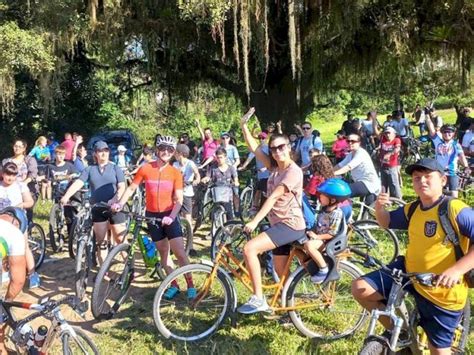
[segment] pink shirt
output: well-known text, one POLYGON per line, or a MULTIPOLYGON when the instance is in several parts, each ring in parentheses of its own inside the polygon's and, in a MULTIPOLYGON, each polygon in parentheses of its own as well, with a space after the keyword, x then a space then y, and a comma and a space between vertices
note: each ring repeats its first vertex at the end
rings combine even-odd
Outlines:
POLYGON ((347 154, 349 150, 349 147, 347 141, 344 139, 337 139, 334 143, 332 147, 332 151, 335 153, 335 157, 338 158, 344 158, 347 154))
POLYGON ((208 141, 210 140, 204 140, 203 143, 203 160, 205 160, 210 157, 214 156, 215 153, 219 146, 219 145, 216 140, 212 139, 214 140, 208 141))
POLYGON ((272 226, 278 223, 283 223, 295 230, 304 230, 306 226, 303 215, 302 208, 303 176, 302 170, 293 162, 288 168, 283 171, 279 171, 275 168, 268 179, 267 188, 267 192, 269 196, 279 185, 284 185, 289 191, 279 197, 272 209, 267 216, 269 221, 272 226))
POLYGON ((65 156, 65 160, 72 160, 72 155, 75 144, 75 142, 71 139, 67 139, 60 144, 65 147, 66 151, 65 156))

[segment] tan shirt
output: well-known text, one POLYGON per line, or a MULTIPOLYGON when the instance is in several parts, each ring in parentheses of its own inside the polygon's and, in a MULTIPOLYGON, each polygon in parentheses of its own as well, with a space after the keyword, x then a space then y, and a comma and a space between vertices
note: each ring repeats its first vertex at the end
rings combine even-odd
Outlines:
POLYGON ((269 177, 267 185, 268 195, 270 195, 278 186, 282 185, 286 186, 289 191, 279 197, 272 209, 267 216, 272 226, 278 223, 283 223, 295 230, 304 230, 306 227, 302 211, 303 174, 301 168, 297 166, 297 164, 293 162, 290 166, 283 171, 279 171, 276 167, 269 177))

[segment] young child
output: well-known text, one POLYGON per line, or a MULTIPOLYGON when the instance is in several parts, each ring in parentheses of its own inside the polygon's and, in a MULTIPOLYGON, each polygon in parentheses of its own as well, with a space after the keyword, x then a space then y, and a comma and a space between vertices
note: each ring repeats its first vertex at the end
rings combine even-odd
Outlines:
POLYGON ((202 182, 206 183, 211 180, 214 186, 214 194, 215 202, 222 202, 226 210, 227 219, 229 220, 233 219, 233 210, 232 206, 233 196, 233 186, 239 186, 237 171, 234 167, 227 164, 227 151, 221 147, 216 150, 216 155, 217 167, 213 168, 208 175, 202 179, 202 182))
POLYGON ((344 212, 337 206, 340 202, 349 198, 351 191, 349 185, 341 179, 335 178, 330 178, 322 183, 318 188, 319 198, 322 208, 317 217, 316 223, 313 229, 307 232, 308 241, 303 244, 306 252, 315 262, 319 268, 318 272, 311 276, 311 281, 318 284, 324 282, 328 274, 329 270, 326 262, 322 254, 325 247, 325 243, 334 237, 339 230, 341 222, 344 217, 344 212))

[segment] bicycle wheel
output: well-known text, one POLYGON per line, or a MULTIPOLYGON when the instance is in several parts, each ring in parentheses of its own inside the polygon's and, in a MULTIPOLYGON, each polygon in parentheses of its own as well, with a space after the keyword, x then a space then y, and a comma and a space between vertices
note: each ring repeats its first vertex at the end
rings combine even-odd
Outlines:
POLYGON ((182 230, 184 246, 186 254, 189 255, 193 242, 193 231, 191 225, 189 221, 183 217, 184 218, 180 218, 180 222, 182 230))
MULTIPOLYGON (((288 312, 295 327, 305 336, 324 340, 334 340, 351 335, 359 329, 365 320, 367 313, 352 296, 351 289, 352 281, 363 275, 351 263, 341 262, 337 265, 340 276, 339 280, 321 284, 316 284, 311 281, 308 273, 303 267, 294 273, 294 277, 290 276, 286 298, 281 301, 286 302, 286 306, 298 308, 288 312)), ((282 297, 286 296, 284 291, 282 297)))
MULTIPOLYGON (((74 334, 68 330, 62 331, 59 336, 61 340, 63 355, 89 354, 99 354, 97 347, 91 338, 80 328, 73 326, 74 334)), ((52 353, 56 353, 53 349, 52 353)))
POLYGON ((217 231, 213 239, 212 239, 210 251, 211 251, 211 259, 214 260, 220 247, 224 242, 231 251, 232 251, 233 255, 242 260, 243 260, 243 247, 251 237, 243 231, 244 223, 240 221, 228 221, 217 231))
POLYGON ((233 295, 231 287, 223 274, 219 272, 212 279, 212 266, 200 264, 189 264, 174 271, 162 282, 155 294, 153 308, 153 317, 157 328, 163 337, 190 342, 202 340, 211 335, 220 327, 232 307, 233 295), (198 296, 191 300, 187 299, 186 292, 187 286, 184 275, 191 275, 198 296), (171 300, 165 298, 165 292, 173 281, 177 283, 181 291, 171 300))
POLYGON ((128 244, 119 244, 111 250, 100 269, 95 281, 92 294, 91 305, 91 309, 93 316, 97 319, 109 319, 114 316, 121 304, 125 301, 127 293, 133 278, 133 269, 130 270, 128 259, 131 246, 128 244))
POLYGON ((70 235, 68 239, 68 251, 70 258, 74 260, 77 252, 77 243, 79 234, 83 223, 82 216, 77 216, 73 221, 71 225, 71 231, 70 235))
POLYGON ((388 264, 394 260, 399 254, 399 242, 397 236, 391 229, 387 229, 380 227, 376 221, 368 220, 363 220, 352 223, 349 234, 349 246, 362 250, 386 264, 388 264))
POLYGON ((214 237, 217 232, 217 230, 223 226, 227 220, 226 211, 223 205, 221 204, 215 204, 212 210, 211 215, 211 235, 214 239, 214 237))
POLYGON ((64 227, 60 227, 59 224, 62 218, 62 209, 59 204, 55 203, 52 208, 50 212, 49 225, 49 237, 52 249, 55 252, 60 252, 62 248, 64 241, 64 227))
POLYGON ((250 213, 252 205, 254 191, 252 187, 248 186, 242 190, 242 191, 240 195, 240 205, 241 215, 242 219, 246 220, 250 218, 250 213))
POLYGON ((34 258, 35 262, 35 270, 38 270, 42 264, 44 260, 46 251, 46 237, 43 228, 38 224, 33 222, 28 225, 28 240, 29 246, 34 258))
POLYGON ((82 237, 78 244, 76 257, 75 278, 75 288, 76 296, 81 300, 82 300, 86 292, 88 281, 89 271, 91 263, 90 262, 90 257, 86 237, 82 237))
POLYGON ((387 355, 392 353, 387 343, 378 338, 376 338, 371 336, 366 339, 365 340, 362 348, 358 354, 361 355, 387 355))

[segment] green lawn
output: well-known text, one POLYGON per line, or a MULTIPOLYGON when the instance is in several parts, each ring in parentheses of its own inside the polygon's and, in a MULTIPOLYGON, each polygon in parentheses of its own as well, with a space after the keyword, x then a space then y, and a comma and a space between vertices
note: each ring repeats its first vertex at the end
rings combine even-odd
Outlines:
MULTIPOLYGON (((205 354, 355 354, 362 345, 366 325, 358 333, 351 337, 329 343, 319 343, 303 337, 295 328, 280 325, 278 321, 265 319, 262 315, 246 316, 238 315, 236 327, 231 327, 230 322, 226 322, 222 328, 208 340, 195 344, 189 344, 163 339, 158 333, 153 323, 152 312, 153 298, 159 283, 145 277, 143 282, 136 283, 132 288, 129 300, 121 309, 113 320, 97 323, 93 322, 87 322, 87 327, 91 329, 95 340, 104 354, 205 354)), ((331 142, 334 138, 334 133, 340 126, 343 121, 331 121, 320 125, 315 121, 315 127, 320 130, 324 142, 331 142)), ((199 247, 200 253, 207 258, 209 254, 209 242, 197 237, 196 242, 199 247)), ((38 205, 38 210, 41 223, 46 227, 46 217, 50 208, 38 205)), ((404 195, 408 200, 414 197, 409 181, 405 178, 404 195)), ((245 301, 250 294, 238 285, 239 302, 245 301)), ((455 117, 453 110, 439 112, 448 121, 453 121, 455 117)), ((474 353, 474 337, 471 332, 467 353, 474 353)), ((474 202, 474 196, 470 196, 467 202, 472 206, 474 202)), ((470 302, 474 308, 473 293, 471 293, 470 302)), ((65 253, 60 257, 67 258, 65 253)), ((471 319, 471 329, 474 324, 471 319)), ((330 316, 326 321, 331 321, 330 316)))

